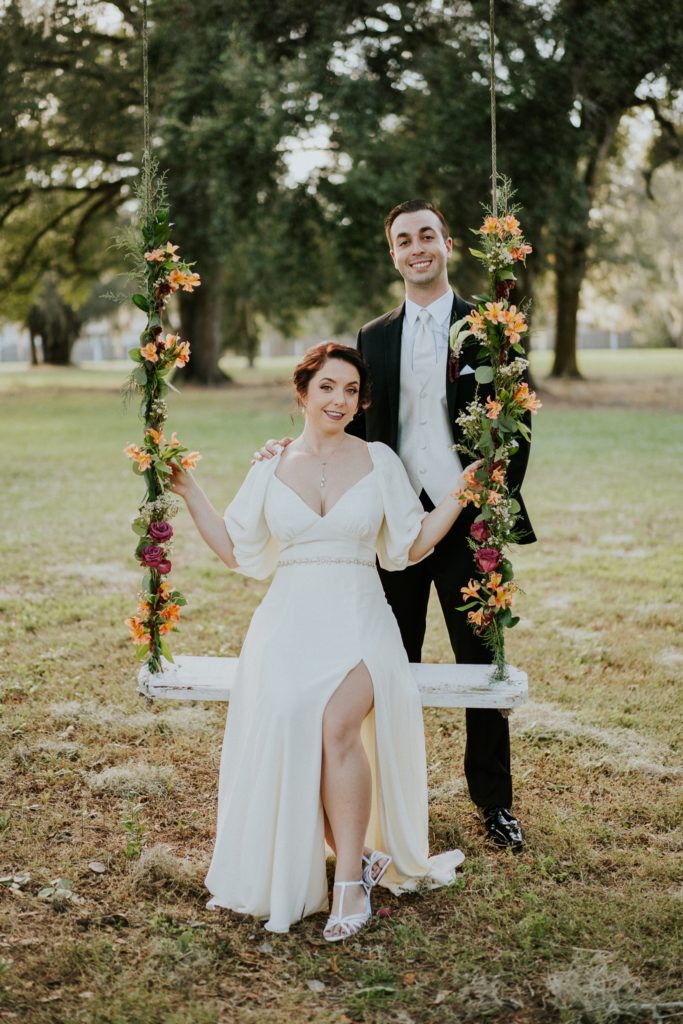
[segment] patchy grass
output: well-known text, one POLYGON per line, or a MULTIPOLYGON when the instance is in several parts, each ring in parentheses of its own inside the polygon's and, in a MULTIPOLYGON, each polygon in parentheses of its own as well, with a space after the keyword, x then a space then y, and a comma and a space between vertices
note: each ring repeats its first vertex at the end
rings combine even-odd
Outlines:
MULTIPOLYGON (((286 936, 267 934, 255 921, 206 909, 202 882, 212 847, 218 764, 225 709, 214 705, 147 705, 135 692, 135 667, 122 619, 133 609, 139 579, 128 522, 141 496, 121 450, 140 433, 134 414, 120 409, 113 369, 106 387, 91 387, 93 370, 34 376, 31 388, 5 388, 0 415, 8 464, 3 490, 0 597, 0 876, 0 1019, 45 1024, 279 1024, 302 1020, 325 1024, 459 1024, 463 1022, 601 1022, 667 1020, 680 1011, 681 914, 680 691, 683 657, 680 623, 683 515, 680 502, 681 420, 670 403, 650 410, 634 382, 619 408, 591 400, 578 407, 551 394, 539 419, 525 496, 542 543, 516 551, 523 620, 510 636, 510 660, 529 671, 533 700, 511 718, 517 809, 527 829, 528 852, 517 858, 486 850, 462 780, 464 733, 461 713, 429 708, 425 714, 431 788, 430 820, 433 851, 459 844, 466 854, 462 877, 451 889, 396 899, 381 891, 374 906, 388 910, 354 941, 332 948, 321 939, 322 919, 308 919, 286 936)), ((259 440, 295 430, 288 393, 261 381, 205 395, 190 389, 172 405, 172 428, 204 453, 200 477, 219 507, 233 494, 259 440)), ((202 545, 182 513, 174 553, 175 577, 190 599, 181 634, 173 638, 176 652, 236 654, 265 585, 228 574, 202 545)), ((447 659, 449 646, 436 607, 431 608, 426 658, 447 659)), ((681 389, 670 362, 670 392, 681 389)))

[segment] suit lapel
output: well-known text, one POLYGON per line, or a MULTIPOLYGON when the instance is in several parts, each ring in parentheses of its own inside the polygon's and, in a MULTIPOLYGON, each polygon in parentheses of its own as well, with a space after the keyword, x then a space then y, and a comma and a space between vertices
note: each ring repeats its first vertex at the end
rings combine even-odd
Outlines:
MULTIPOLYGON (((458 381, 451 371, 450 334, 449 336, 449 355, 446 362, 446 382, 445 382, 449 423, 453 432, 454 424, 456 404, 458 381)), ((458 314, 459 303, 457 294, 453 292, 453 301, 450 320, 450 327, 460 316, 466 313, 458 314)))
POLYGON ((385 370, 391 422, 391 435, 393 442, 392 446, 396 447, 398 436, 400 385, 401 344, 403 319, 405 307, 405 302, 402 305, 388 314, 384 326, 384 340, 385 370))

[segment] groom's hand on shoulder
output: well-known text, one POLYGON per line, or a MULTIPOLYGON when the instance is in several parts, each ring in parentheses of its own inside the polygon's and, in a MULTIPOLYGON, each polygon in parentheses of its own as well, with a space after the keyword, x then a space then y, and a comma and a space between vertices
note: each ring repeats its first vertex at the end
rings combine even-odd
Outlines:
POLYGON ((285 437, 277 441, 270 438, 263 447, 254 452, 254 455, 251 461, 252 465, 259 461, 268 460, 281 453, 293 440, 291 437, 285 437))

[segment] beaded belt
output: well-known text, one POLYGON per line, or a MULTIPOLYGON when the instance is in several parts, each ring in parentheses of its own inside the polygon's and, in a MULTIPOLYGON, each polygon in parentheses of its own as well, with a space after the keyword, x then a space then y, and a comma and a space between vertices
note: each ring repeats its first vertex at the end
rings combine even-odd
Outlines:
POLYGON ((311 558, 286 559, 278 561, 277 566, 282 567, 294 565, 330 565, 343 564, 356 565, 373 568, 376 566, 374 561, 352 558, 341 558, 313 557, 311 558))

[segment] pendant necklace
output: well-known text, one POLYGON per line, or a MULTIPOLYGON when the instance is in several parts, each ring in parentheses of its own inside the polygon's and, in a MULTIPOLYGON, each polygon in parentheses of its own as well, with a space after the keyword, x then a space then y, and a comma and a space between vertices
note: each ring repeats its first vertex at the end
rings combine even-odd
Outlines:
MULTIPOLYGON (((320 463, 321 471, 319 486, 321 493, 321 509, 324 514, 324 491, 327 483, 326 472, 326 468, 329 462, 337 452, 337 450, 343 446, 345 438, 323 459, 322 458, 320 463)), ((315 454, 309 448, 309 453, 313 455, 315 454)))

